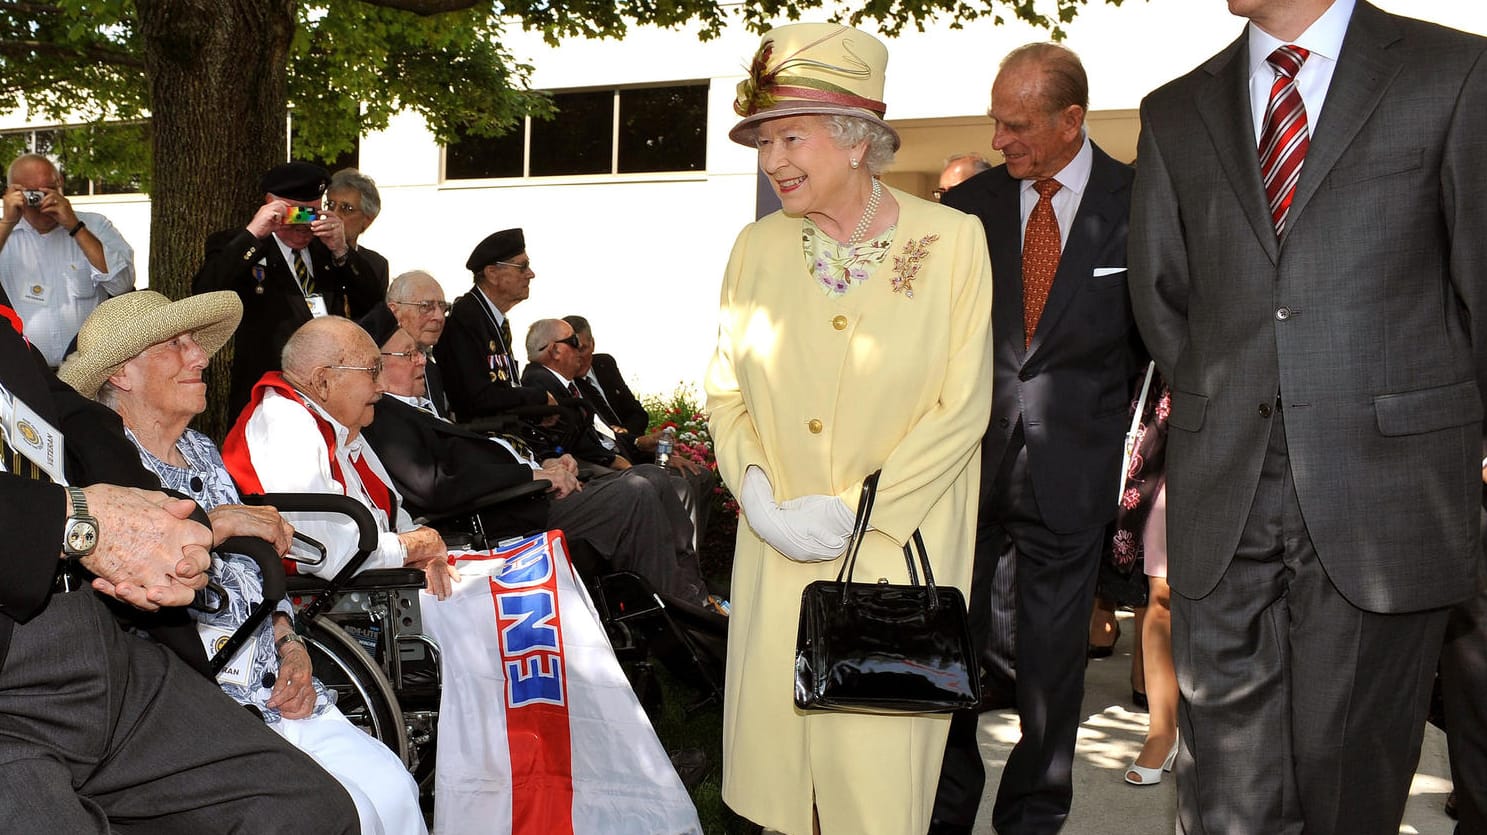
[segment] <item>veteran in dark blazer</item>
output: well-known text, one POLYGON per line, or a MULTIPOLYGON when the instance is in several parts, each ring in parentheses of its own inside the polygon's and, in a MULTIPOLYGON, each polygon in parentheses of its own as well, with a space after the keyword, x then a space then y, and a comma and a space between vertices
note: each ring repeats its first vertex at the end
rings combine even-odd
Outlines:
POLYGON ((316 315, 330 314, 359 317, 381 302, 386 288, 385 276, 380 281, 360 254, 347 245, 340 217, 319 210, 329 177, 323 168, 309 163, 291 162, 273 168, 260 180, 265 202, 245 228, 218 231, 207 238, 204 261, 192 280, 192 293, 231 290, 243 301, 243 319, 235 337, 228 405, 229 415, 234 417, 248 401, 252 387, 266 372, 280 369, 280 353, 290 334, 316 315), (315 209, 318 217, 312 223, 288 223, 295 208, 315 209), (306 276, 299 276, 296 259, 304 264, 306 276))
POLYGON ((499 231, 486 237, 475 248, 465 264, 472 273, 474 286, 452 303, 442 336, 434 348, 450 410, 462 421, 503 414, 520 407, 554 403, 546 392, 521 385, 516 345, 507 315, 512 308, 528 297, 530 281, 536 277, 525 249, 524 234, 520 228, 499 231))
MULTIPOLYGON (((1144 357, 1128 305, 1126 243, 1132 171, 1086 139, 1083 122, 1088 100, 1088 82, 1077 56, 1059 45, 1030 43, 1006 56, 993 86, 990 116, 997 121, 995 144, 1007 163, 972 177, 943 195, 942 203, 978 216, 986 232, 994 276, 992 414, 983 444, 980 510, 970 608, 973 628, 984 641, 991 631, 992 580, 1003 554, 1016 551, 1016 694, 1023 734, 1006 763, 992 816, 1000 833, 1051 833, 1059 830, 1072 802, 1071 767, 1082 699, 1088 626, 1107 526, 1115 516, 1123 438, 1128 423, 1131 383, 1144 357), (1041 195, 1046 183, 1056 183, 1048 198, 1041 195), (1040 229, 1053 236, 1039 244, 1040 229)), ((936 826, 943 832, 969 831, 985 783, 973 713, 954 720, 935 812, 936 826)))
POLYGON ((1487 40, 1381 11, 1361 0, 1235 0, 1229 7, 1250 20, 1238 39, 1193 71, 1153 92, 1144 102, 1131 236, 1131 285, 1137 322, 1172 391, 1166 464, 1174 652, 1182 697, 1178 770, 1180 832, 1394 833, 1401 817, 1419 751, 1431 680, 1449 607, 1477 589, 1483 404, 1487 366, 1487 40))

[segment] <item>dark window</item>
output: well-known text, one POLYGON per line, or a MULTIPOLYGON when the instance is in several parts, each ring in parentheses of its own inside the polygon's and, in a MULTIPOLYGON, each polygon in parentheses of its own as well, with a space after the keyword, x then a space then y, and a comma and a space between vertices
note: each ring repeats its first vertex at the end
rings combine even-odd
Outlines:
POLYGON ((521 177, 523 173, 523 128, 520 124, 501 137, 463 136, 446 146, 445 161, 445 179, 471 179, 521 177))
POLYGON ((603 174, 612 172, 614 91, 557 94, 552 97, 556 116, 551 120, 533 120, 531 124, 530 176, 603 174))
POLYGON ((530 134, 524 171, 521 128, 497 140, 461 134, 445 148, 445 176, 446 180, 616 174, 706 170, 707 87, 705 83, 663 87, 557 93, 550 96, 555 111, 552 120, 526 119, 530 134))
POLYGON ((705 169, 706 154, 707 86, 696 85, 659 88, 629 89, 620 91, 620 117, 618 141, 618 172, 700 171, 705 169))

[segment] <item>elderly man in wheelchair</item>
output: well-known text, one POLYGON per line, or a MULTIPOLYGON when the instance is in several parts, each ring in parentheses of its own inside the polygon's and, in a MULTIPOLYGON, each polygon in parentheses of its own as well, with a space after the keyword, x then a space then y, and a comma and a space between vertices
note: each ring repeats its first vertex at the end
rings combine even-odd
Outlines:
MULTIPOLYGON (((319 512, 285 513, 298 530, 325 544, 325 560, 309 571, 330 578, 357 557, 365 568, 410 566, 423 569, 428 593, 420 596, 425 622, 444 623, 440 639, 444 692, 436 718, 440 742, 434 830, 444 832, 500 830, 491 810, 501 808, 511 817, 555 815, 553 797, 567 797, 575 831, 696 832, 696 814, 632 695, 598 722, 572 724, 572 775, 555 775, 552 760, 569 742, 500 714, 499 706, 523 681, 518 667, 503 668, 493 646, 507 642, 504 633, 557 634, 556 623, 517 622, 500 626, 489 612, 497 577, 473 583, 434 531, 413 524, 378 459, 359 437, 381 392, 379 350, 356 324, 329 316, 307 324, 285 345, 283 372, 266 375, 224 446, 225 467, 245 492, 320 493, 354 500, 371 513, 362 530, 344 518, 319 512), (631 736, 604 746, 641 752, 622 775, 610 774, 586 783, 575 773, 593 757, 575 752, 611 725, 627 727, 631 736), (617 826, 603 827, 589 795, 605 803, 628 802, 640 812, 610 812, 617 826), (446 772, 461 775, 453 785, 445 784, 446 772), (363 531, 368 524, 377 529, 370 542, 363 531), (491 688, 506 677, 505 693, 491 688)), ((230 333, 237 317, 184 317, 175 305, 202 304, 190 299, 165 306, 152 330, 144 328, 149 313, 127 309, 96 332, 94 343, 127 343, 136 353, 104 370, 115 389, 139 384, 142 404, 156 407, 169 401, 176 389, 197 390, 207 352, 198 347, 213 323, 230 333)), ((209 475, 227 481, 208 441, 143 408, 135 438, 173 435, 186 446, 140 445, 143 460, 184 457, 188 493, 203 495, 209 475)), ((308 703, 295 670, 282 666, 259 707, 285 714, 308 703)), ((233 510, 241 532, 263 534, 283 546, 285 529, 269 517, 233 510)), ((576 666, 570 652, 558 703, 579 690, 604 659, 576 666)), ((372 789, 375 802, 417 803, 404 770, 397 788, 372 789)), ((385 752, 358 758, 347 779, 361 780, 385 752)), ((265 637, 270 645, 289 634, 278 617, 265 637)), ((388 832, 420 831, 420 821, 385 825, 388 832)), ((564 610, 563 640, 569 640, 569 621, 583 621, 564 610)), ((94 347, 80 336, 80 356, 94 347)), ((211 351, 228 337, 211 335, 211 351)), ((496 562, 488 552, 477 557, 487 565, 496 562)), ((94 316, 110 314, 103 304, 94 316)))
MULTIPOLYGON (((190 496, 208 512, 217 546, 236 536, 264 539, 280 556, 288 550, 293 529, 272 507, 244 507, 210 440, 186 426, 206 406, 201 374, 209 358, 230 337, 241 316, 241 304, 234 293, 210 293, 173 303, 158 293, 145 291, 122 295, 99 307, 82 327, 78 351, 69 356, 59 376, 83 394, 100 400, 119 414, 146 467, 157 474, 164 486, 190 496)), ((291 607, 284 602, 245 639, 243 647, 217 675, 225 693, 259 713, 272 728, 310 755, 343 784, 355 802, 364 833, 425 833, 416 787, 398 757, 347 721, 322 683, 313 677, 307 649, 293 628, 291 607)), ((225 608, 214 614, 197 613, 198 629, 209 653, 248 619, 250 610, 263 598, 263 580, 258 565, 245 555, 217 552, 210 574, 227 595, 225 608)))

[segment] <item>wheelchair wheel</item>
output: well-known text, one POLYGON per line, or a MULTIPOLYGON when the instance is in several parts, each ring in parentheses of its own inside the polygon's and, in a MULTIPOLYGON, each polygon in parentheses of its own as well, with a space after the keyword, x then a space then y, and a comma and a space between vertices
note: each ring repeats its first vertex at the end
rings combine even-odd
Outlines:
POLYGON ((387 746, 407 765, 409 761, 409 742, 400 704, 384 674, 356 640, 327 618, 318 618, 306 628, 303 636, 309 648, 315 675, 337 695, 336 705, 351 722, 387 746))

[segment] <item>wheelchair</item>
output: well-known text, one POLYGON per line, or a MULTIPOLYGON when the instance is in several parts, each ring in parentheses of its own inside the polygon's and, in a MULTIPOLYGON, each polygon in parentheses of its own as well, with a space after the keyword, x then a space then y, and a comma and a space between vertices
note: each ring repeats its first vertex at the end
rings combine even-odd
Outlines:
MULTIPOLYGON (((282 512, 334 512, 348 517, 357 525, 359 540, 355 554, 331 580, 307 574, 286 574, 284 563, 262 540, 229 540, 219 550, 246 554, 258 562, 264 578, 264 599, 213 658, 214 674, 257 629, 282 598, 288 597, 296 608, 296 628, 305 640, 316 676, 336 695, 336 704, 347 719, 395 752, 414 776, 425 799, 432 796, 441 685, 439 647, 421 629, 418 593, 426 586, 423 570, 400 568, 358 571, 378 545, 378 528, 370 512, 356 500, 332 494, 274 494, 241 496, 243 504, 273 506, 282 512)), ((723 698, 720 683, 726 619, 718 621, 707 610, 661 599, 643 578, 629 572, 605 571, 600 558, 580 546, 571 549, 615 651, 641 697, 651 656, 690 670, 685 677, 706 693, 701 703, 723 698), (713 635, 713 640, 698 640, 698 635, 713 635)), ((468 505, 416 521, 442 531, 451 550, 489 548, 515 531, 488 528, 481 519, 506 504, 546 492, 549 482, 537 480, 488 495, 468 505)))

